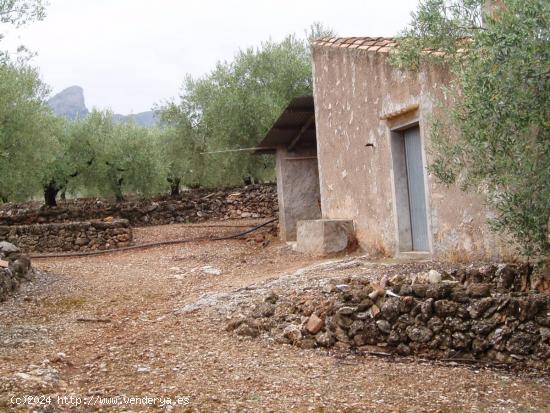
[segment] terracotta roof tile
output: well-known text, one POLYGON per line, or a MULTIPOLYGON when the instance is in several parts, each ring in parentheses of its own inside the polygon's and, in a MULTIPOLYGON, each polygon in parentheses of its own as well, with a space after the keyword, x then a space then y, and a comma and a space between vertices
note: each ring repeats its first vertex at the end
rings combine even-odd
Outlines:
MULTIPOLYGON (((312 47, 320 47, 343 48, 356 49, 371 52, 386 54, 398 47, 398 38, 370 37, 326 37, 317 39, 312 42, 312 47)), ((439 49, 427 48, 421 51, 421 53, 428 56, 441 57, 445 56, 445 52, 439 49)), ((462 41, 466 44, 472 41, 468 38, 464 38, 462 41)), ((458 53, 465 53, 467 49, 459 49, 458 53)))
POLYGON ((373 37, 354 37, 342 38, 332 37, 334 38, 324 37, 313 41, 312 45, 320 47, 329 47, 346 48, 364 50, 380 53, 388 53, 393 48, 397 47, 397 41, 395 38, 373 37))
MULTIPOLYGON (((315 47, 347 48, 352 49, 365 50, 371 52, 382 53, 387 54, 393 49, 398 47, 398 38, 370 37, 325 37, 313 41, 312 44, 315 47)), ((441 57, 445 55, 443 51, 435 49, 431 49, 427 48, 422 51, 423 54, 428 55, 432 55, 437 57, 441 57)), ((472 40, 467 38, 463 40, 466 43, 472 40)), ((465 49, 461 49, 458 53, 465 53, 465 49)))

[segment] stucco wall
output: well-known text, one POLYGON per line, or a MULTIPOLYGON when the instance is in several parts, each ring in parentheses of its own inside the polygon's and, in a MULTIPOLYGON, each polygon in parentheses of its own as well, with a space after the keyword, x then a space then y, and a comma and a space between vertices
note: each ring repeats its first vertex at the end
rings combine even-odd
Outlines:
POLYGON ((302 220, 316 219, 321 217, 318 170, 315 148, 298 148, 290 152, 282 146, 277 149, 276 156, 277 192, 278 190, 280 238, 286 241, 292 241, 296 240, 297 221, 302 220))
MULTIPOLYGON (((443 87, 449 82, 449 75, 443 70, 428 66, 417 73, 399 71, 387 62, 387 55, 363 50, 332 47, 314 46, 313 52, 314 72, 314 90, 321 199, 323 218, 355 220, 358 242, 364 249, 391 255, 398 253, 395 197, 393 179, 391 144, 391 129, 418 122, 424 153, 424 165, 431 163, 426 148, 429 144, 430 117, 443 112, 448 104, 443 87), (403 109, 415 105, 419 108, 399 116, 393 116, 403 109), (388 115, 391 119, 380 119, 388 115)), ((479 196, 466 194, 456 187, 449 188, 437 183, 435 178, 426 173, 425 179, 430 251, 437 256, 477 258, 486 257, 494 258, 508 254, 485 223, 489 214, 479 196)))

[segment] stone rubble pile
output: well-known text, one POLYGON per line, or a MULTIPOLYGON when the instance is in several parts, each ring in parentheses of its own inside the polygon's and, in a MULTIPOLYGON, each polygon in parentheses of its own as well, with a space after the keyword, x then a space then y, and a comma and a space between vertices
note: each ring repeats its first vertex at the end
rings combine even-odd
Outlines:
POLYGON ((132 229, 127 220, 119 220, 107 219, 103 221, 97 221, 32 225, 0 226, 0 239, 15 243, 25 252, 53 252, 76 251, 91 251, 125 247, 131 245, 133 237, 132 229))
POLYGON ((153 199, 122 202, 118 203, 95 199, 80 199, 61 202, 58 207, 47 208, 35 203, 13 204, 6 204, 0 207, 0 225, 25 225, 36 224, 85 221, 101 219, 108 217, 127 219, 133 227, 189 222, 192 223, 215 219, 223 220, 245 218, 262 218, 275 216, 278 210, 277 201, 277 191, 275 185, 250 185, 243 187, 220 189, 193 189, 183 192, 179 198, 163 197, 153 199))
POLYGON ((5 301, 9 295, 16 291, 22 282, 32 280, 34 277, 34 272, 29 258, 21 253, 20 249, 14 245, 8 242, 2 241, 0 244, 0 302, 5 301))
POLYGON ((515 363, 543 369, 550 369, 550 295, 541 289, 540 276, 535 280, 533 269, 528 265, 501 264, 458 270, 442 273, 434 270, 411 277, 399 275, 377 282, 358 276, 330 280, 322 286, 317 285, 307 289, 286 291, 282 294, 271 291, 255 304, 248 314, 238 313, 230 319, 226 329, 238 335, 255 337, 265 333, 279 342, 307 348, 321 347, 347 351, 381 352, 402 355, 417 355, 430 358, 463 358, 492 361, 502 363, 515 363))

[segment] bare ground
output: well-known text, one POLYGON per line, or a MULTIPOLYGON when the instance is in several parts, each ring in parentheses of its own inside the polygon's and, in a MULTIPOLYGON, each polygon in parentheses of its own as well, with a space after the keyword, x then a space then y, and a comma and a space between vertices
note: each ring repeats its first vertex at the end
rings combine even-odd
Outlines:
MULTIPOLYGON (((428 362, 409 358, 389 359, 366 356, 329 354, 324 350, 304 350, 275 343, 267 337, 256 339, 241 338, 225 331, 226 316, 269 288, 289 288, 317 277, 347 275, 362 271, 377 274, 406 264, 371 263, 360 257, 345 258, 337 268, 294 253, 283 244, 273 241, 267 247, 243 239, 178 245, 93 257, 37 260, 34 265, 42 271, 34 282, 24 286, 16 297, 0 305, 0 412, 22 411, 127 412, 309 412, 544 412, 550 405, 550 379, 539 374, 512 372, 482 367, 428 362), (180 406, 113 405, 101 402, 100 398, 122 396, 180 398, 180 406), (41 406, 31 406, 21 398, 26 395, 51 395, 51 402, 41 406), (72 407, 57 397, 79 397, 83 404, 72 407)), ((222 228, 182 225, 136 229, 136 242, 145 242, 239 232, 239 227, 222 228)), ((244 225, 240 222, 219 225, 244 225)))

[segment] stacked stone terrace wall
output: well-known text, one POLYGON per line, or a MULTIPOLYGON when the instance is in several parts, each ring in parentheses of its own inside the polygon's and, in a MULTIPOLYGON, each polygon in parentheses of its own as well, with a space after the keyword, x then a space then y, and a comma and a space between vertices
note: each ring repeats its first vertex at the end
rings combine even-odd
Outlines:
POLYGON ((4 241, 0 241, 0 303, 6 300, 11 295, 15 293, 23 282, 32 280, 34 277, 34 270, 32 267, 30 259, 26 256, 22 255, 20 250, 14 245, 4 241))
POLYGON ((97 220, 109 217, 125 219, 134 227, 189 222, 201 222, 212 219, 262 218, 275 216, 278 210, 277 199, 277 193, 275 185, 250 185, 245 187, 218 189, 194 189, 184 192, 178 198, 164 197, 149 199, 129 201, 117 203, 105 200, 93 199, 83 199, 60 201, 58 207, 48 208, 39 203, 7 204, 0 206, 0 225, 24 225, 97 220))
POLYGON ((25 253, 39 252, 92 251, 129 246, 132 241, 132 229, 127 220, 113 220, 108 222, 98 221, 29 225, 0 226, 0 241, 5 241, 15 244, 25 253))
POLYGON ((312 288, 302 293, 293 292, 283 295, 271 294, 256 304, 248 316, 237 315, 228 325, 228 329, 240 335, 255 337, 263 333, 274 336, 276 340, 306 348, 322 347, 358 351, 393 353, 404 356, 417 355, 428 358, 486 360, 491 362, 521 364, 540 369, 550 369, 550 295, 537 280, 532 279, 533 271, 528 265, 503 265, 457 271, 446 280, 439 281, 436 274, 430 283, 402 277, 387 282, 387 286, 359 276, 347 279, 331 280, 319 289, 312 288))

